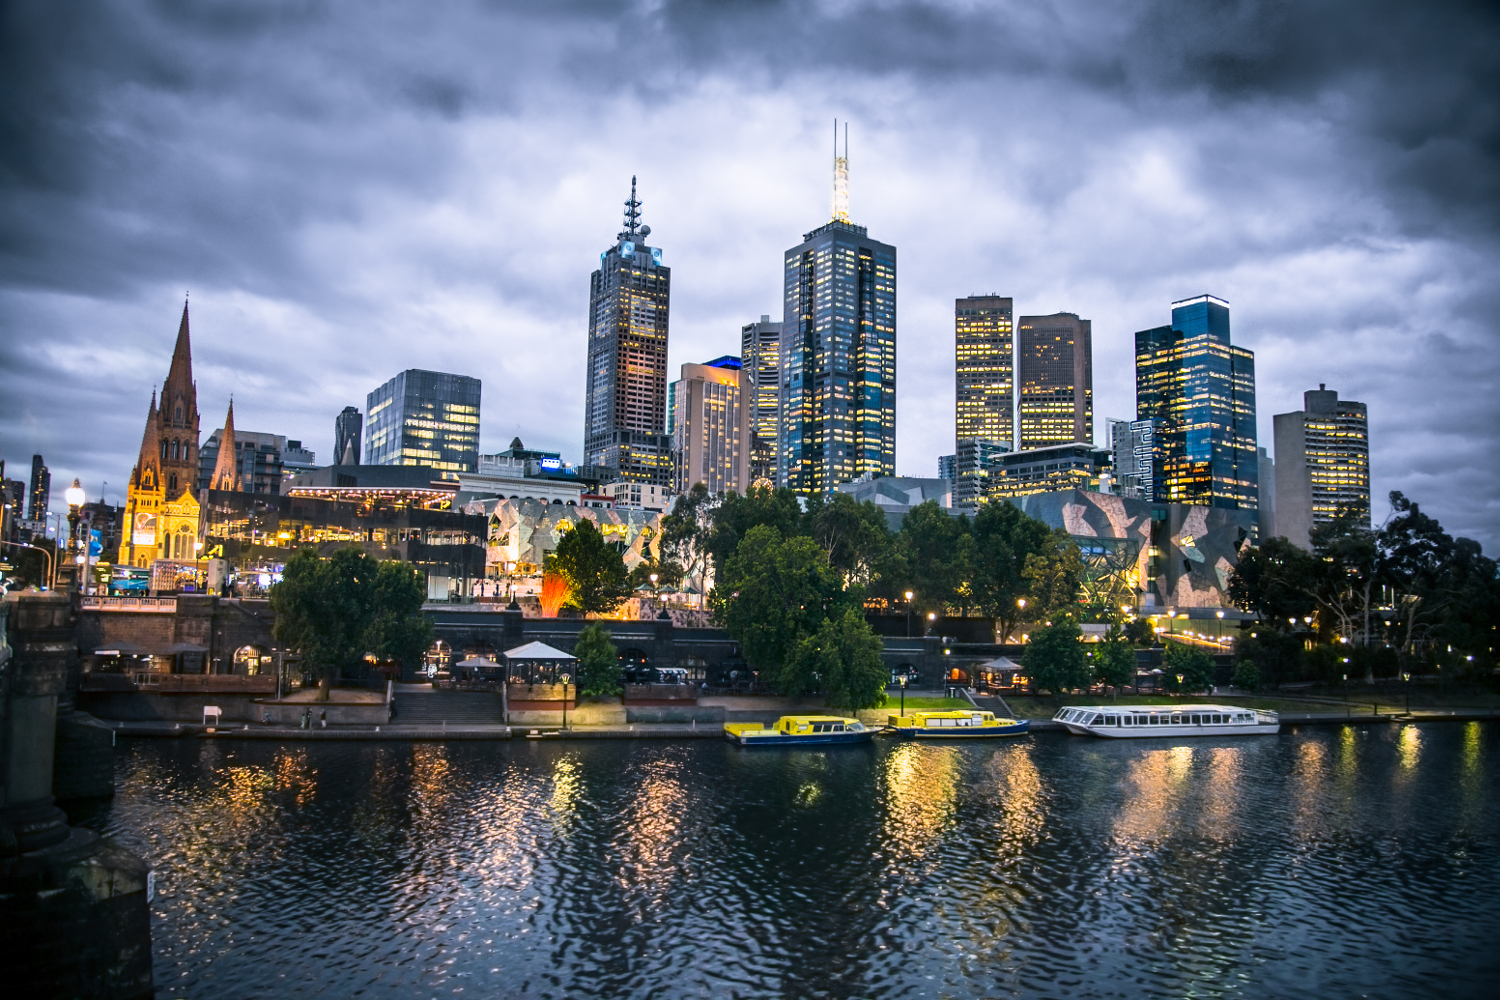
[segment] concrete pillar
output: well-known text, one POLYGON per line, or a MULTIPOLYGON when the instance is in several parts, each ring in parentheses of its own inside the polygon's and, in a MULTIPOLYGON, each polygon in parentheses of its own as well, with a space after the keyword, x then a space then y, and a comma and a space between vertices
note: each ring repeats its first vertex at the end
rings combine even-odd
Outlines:
POLYGON ((674 623, 664 607, 654 621, 654 637, 652 657, 652 666, 657 667, 671 667, 676 665, 674 623))
POLYGON ((150 996, 153 992, 149 924, 150 873, 143 862, 88 830, 70 827, 52 798, 56 710, 70 664, 77 661, 69 598, 60 594, 23 595, 0 603, 0 762, 0 962, 9 993, 44 1000, 87 996, 115 1000, 150 996))

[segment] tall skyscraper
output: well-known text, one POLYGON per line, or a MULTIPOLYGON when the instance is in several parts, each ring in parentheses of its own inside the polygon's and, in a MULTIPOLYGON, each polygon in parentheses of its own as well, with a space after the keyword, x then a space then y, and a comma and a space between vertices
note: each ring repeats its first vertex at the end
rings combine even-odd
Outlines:
POLYGON ((138 459, 127 484, 125 519, 118 560, 120 564, 144 568, 157 559, 192 559, 195 555, 197 503, 193 496, 198 480, 200 419, 196 404, 196 388, 192 373, 189 312, 185 302, 169 372, 161 390, 160 403, 153 391, 138 459))
POLYGON ((753 435, 754 396, 750 373, 737 358, 726 357, 704 364, 683 364, 681 379, 672 386, 675 492, 685 493, 700 482, 713 494, 731 490, 742 493, 750 487, 750 445, 753 435))
POLYGON ((750 443, 751 480, 765 479, 774 482, 776 475, 776 450, 780 403, 780 340, 782 323, 770 321, 769 315, 763 314, 758 322, 747 324, 742 328, 742 362, 750 385, 752 438, 750 443))
POLYGON ((1017 359, 1016 382, 1018 387, 1019 451, 1079 442, 1093 442, 1091 322, 1068 312, 1044 316, 1022 316, 1017 324, 1017 359))
POLYGON ((670 269, 662 264, 662 251, 645 244, 651 228, 640 223, 642 202, 636 198, 636 179, 632 177, 631 196, 625 204, 624 227, 611 248, 600 254, 600 266, 591 276, 590 315, 584 437, 584 465, 615 469, 620 479, 670 486, 672 481, 672 446, 666 426, 666 398, 670 269))
POLYGON ((47 509, 50 502, 50 471, 44 464, 42 454, 33 455, 31 475, 29 485, 29 502, 28 519, 32 521, 40 521, 45 519, 47 509))
POLYGON ((481 381, 472 377, 412 369, 400 373, 367 395, 366 411, 369 421, 364 464, 381 465, 429 466, 447 473, 475 473, 478 467, 481 381))
POLYGON ((1331 522, 1341 507, 1355 506, 1363 510, 1363 524, 1370 523, 1369 449, 1367 408, 1365 403, 1339 399, 1337 392, 1320 384, 1319 389, 1304 392, 1304 410, 1274 415, 1275 464, 1275 533, 1302 547, 1310 547, 1310 532, 1315 525, 1331 522))
POLYGON ((362 455, 361 442, 363 419, 361 412, 355 406, 346 406, 335 419, 335 446, 332 460, 334 464, 359 464, 362 455))
POLYGON ((834 212, 830 222, 804 235, 803 242, 787 251, 784 258, 785 296, 781 343, 781 421, 777 454, 780 485, 804 494, 821 494, 865 474, 895 475, 897 248, 869 238, 866 227, 851 223, 848 211, 847 137, 844 156, 835 156, 834 212))
POLYGON ((1147 500, 1153 500, 1153 448, 1156 420, 1128 420, 1108 418, 1108 444, 1111 451, 1113 479, 1116 485, 1116 492, 1123 496, 1147 500))
POLYGON ((1137 419, 1156 419, 1153 444, 1152 499, 1158 502, 1175 502, 1255 511, 1258 501, 1258 462, 1256 436, 1254 356, 1250 350, 1231 345, 1229 304, 1212 296, 1205 295, 1172 303, 1172 325, 1136 332, 1137 419))
POLYGON ((955 299, 955 387, 956 411, 954 481, 954 506, 973 508, 983 494, 983 481, 993 455, 1010 450, 1013 440, 1014 374, 1013 299, 992 294, 955 299))

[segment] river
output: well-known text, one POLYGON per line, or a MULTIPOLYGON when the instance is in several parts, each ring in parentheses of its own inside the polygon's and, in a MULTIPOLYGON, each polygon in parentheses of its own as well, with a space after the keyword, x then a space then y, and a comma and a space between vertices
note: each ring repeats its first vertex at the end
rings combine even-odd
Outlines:
POLYGON ((145 857, 158 873, 153 925, 158 998, 324 997, 770 997, 1493 997, 1500 979, 1500 727, 1490 722, 1310 728, 1273 737, 1108 741, 1049 734, 979 745, 908 744, 879 737, 873 746, 801 750, 741 750, 719 741, 278 744, 227 740, 122 740, 117 752, 118 796, 82 817, 145 857))

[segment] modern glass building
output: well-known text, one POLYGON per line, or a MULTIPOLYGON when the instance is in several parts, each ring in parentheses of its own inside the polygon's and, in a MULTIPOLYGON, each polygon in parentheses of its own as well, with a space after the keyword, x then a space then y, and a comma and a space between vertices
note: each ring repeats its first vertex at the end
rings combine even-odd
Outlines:
POLYGON ((476 473, 478 462, 481 380, 471 377, 412 369, 403 372, 367 395, 364 465, 430 466, 444 474, 476 473))
POLYGON ((1231 345, 1229 304, 1220 299, 1206 295, 1173 303, 1171 325, 1136 332, 1137 420, 1153 420, 1151 500, 1255 511, 1258 504, 1258 463, 1256 430, 1254 359, 1252 351, 1231 345))
POLYGON ((590 310, 584 439, 584 465, 614 469, 619 479, 668 486, 672 483, 672 448, 667 426, 667 368, 670 268, 662 265, 662 251, 645 244, 651 228, 640 223, 640 205, 633 176, 630 200, 625 203, 625 225, 611 248, 600 254, 600 267, 591 274, 590 310))
POLYGON ((801 493, 822 494, 866 474, 895 475, 897 248, 869 238, 866 227, 851 223, 847 209, 847 157, 835 157, 834 219, 804 236, 803 242, 785 252, 784 263, 784 310, 781 341, 781 418, 777 454, 779 484, 801 493))
POLYGON ((1016 326, 1019 439, 1018 451, 1076 442, 1093 441, 1091 322, 1069 312, 1043 316, 1022 316, 1016 326))
POLYGON ((741 359, 748 377, 753 397, 751 404, 752 438, 750 442, 752 478, 774 480, 776 473, 776 447, 780 409, 780 340, 782 323, 770 321, 769 315, 763 314, 758 322, 747 324, 742 328, 741 359))
POLYGON ((1014 375, 1013 299, 992 294, 955 299, 955 389, 956 407, 954 483, 954 504, 972 508, 983 494, 983 481, 991 457, 1010 449, 1013 443, 1014 375))
POLYGON ((332 458, 333 464, 346 464, 345 459, 349 458, 347 464, 359 464, 362 453, 361 442, 363 423, 363 416, 355 406, 346 406, 335 419, 335 445, 332 458))

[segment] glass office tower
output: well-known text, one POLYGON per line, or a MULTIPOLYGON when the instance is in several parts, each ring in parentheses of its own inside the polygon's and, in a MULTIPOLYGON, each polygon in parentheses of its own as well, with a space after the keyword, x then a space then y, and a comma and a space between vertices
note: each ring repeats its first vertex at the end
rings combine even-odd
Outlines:
POLYGON ((867 473, 895 475, 896 364, 896 247, 868 238, 867 229, 848 220, 847 157, 835 157, 834 219, 804 236, 803 242, 787 251, 784 258, 785 293, 781 345, 781 419, 778 450, 779 484, 799 492, 819 495, 867 473))
POLYGON ((447 473, 477 473, 481 384, 477 378, 412 369, 403 372, 367 395, 364 465, 429 466, 447 473))
POLYGON ((1022 316, 1017 324, 1016 381, 1018 388, 1019 449, 1023 451, 1077 442, 1093 442, 1091 322, 1068 312, 1044 316, 1022 316))
POLYGON ((750 443, 753 478, 773 480, 776 474, 776 446, 780 408, 780 339, 782 324, 763 314, 759 321, 742 326, 741 358, 753 393, 751 405, 752 437, 750 443))
POLYGON ((625 203, 625 224, 612 248, 600 254, 600 267, 591 274, 590 315, 584 437, 584 465, 614 469, 619 479, 670 487, 673 480, 671 437, 667 430, 667 366, 670 269, 662 265, 662 250, 644 244, 651 228, 640 223, 640 206, 633 176, 630 200, 625 203))
POLYGON ((1229 303, 1209 295, 1172 303, 1172 325, 1136 332, 1137 420, 1154 420, 1151 498, 1156 501, 1255 510, 1258 504, 1258 460, 1256 436, 1254 353, 1230 343, 1229 303))

